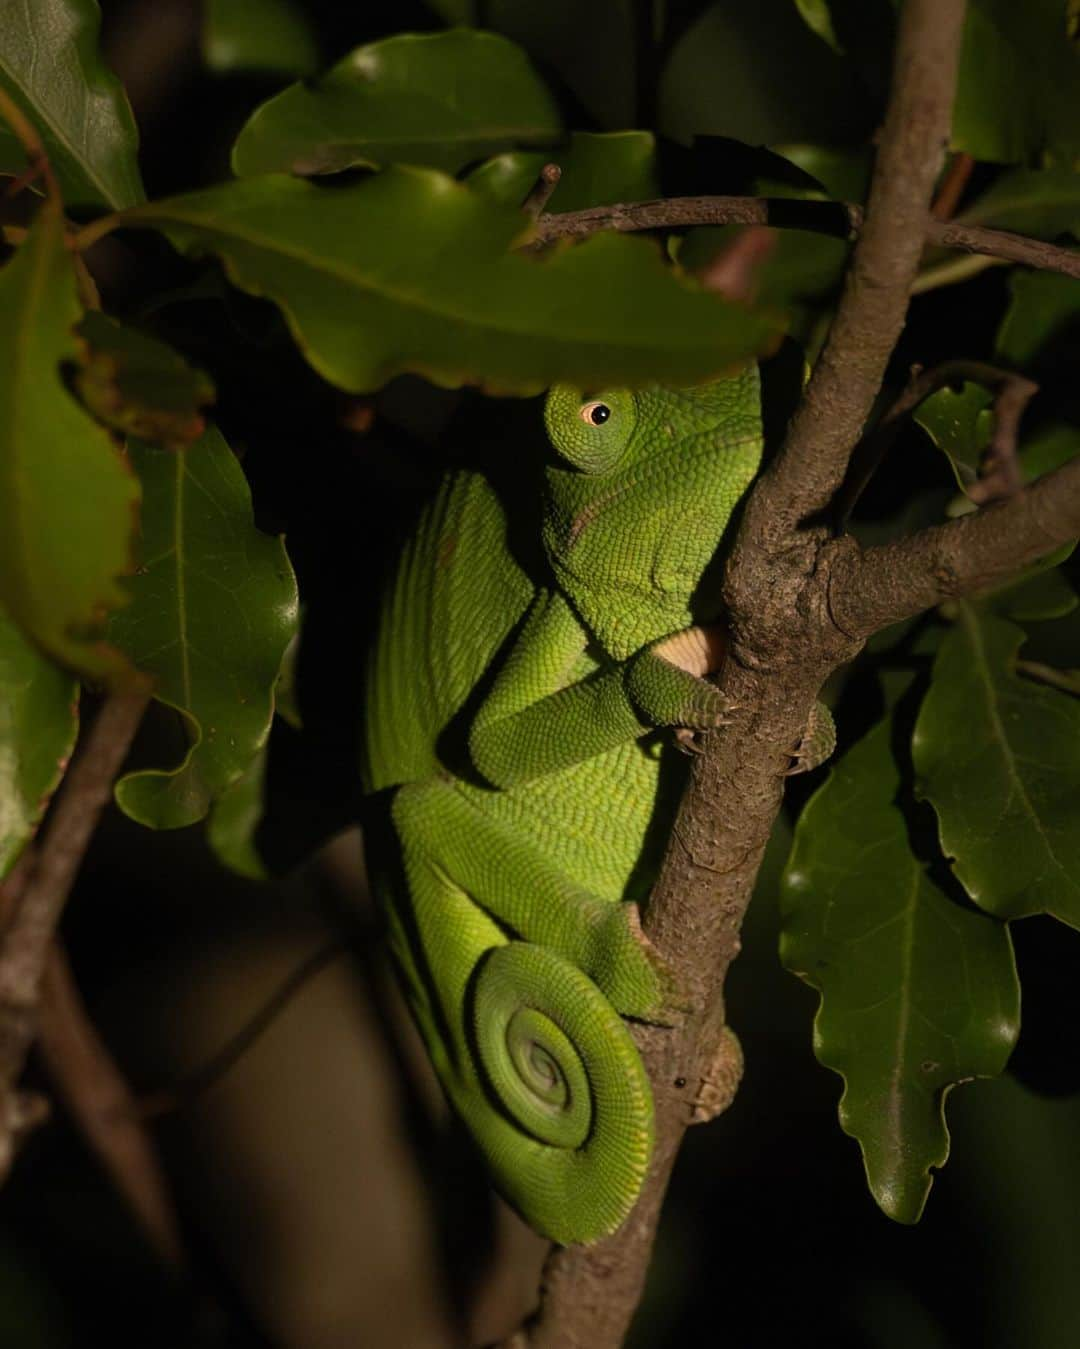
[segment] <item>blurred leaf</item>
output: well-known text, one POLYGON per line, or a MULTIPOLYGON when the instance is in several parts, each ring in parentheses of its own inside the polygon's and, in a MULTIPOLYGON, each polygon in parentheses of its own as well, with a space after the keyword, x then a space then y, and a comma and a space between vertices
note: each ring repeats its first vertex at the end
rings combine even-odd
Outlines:
POLYGON ((1080 324, 1080 280, 1049 273, 1015 270, 1009 279, 1011 299, 997 336, 997 358, 1021 368, 1031 365, 1039 356, 1044 347, 1067 330, 1080 324))
MULTIPOLYGON (((635 48, 635 7, 624 0, 589 0, 589 4, 569 0, 474 0, 468 21, 498 32, 519 45, 535 63, 553 74, 585 109, 590 121, 602 129, 612 130, 634 125, 641 110, 635 106, 636 53, 635 48)), ((447 15, 455 6, 443 0, 439 7, 447 15)))
MULTIPOLYGON (((102 61, 98 48, 100 13, 96 0, 0 0, 0 84, 16 101, 39 130, 69 206, 104 205, 120 209, 145 199, 137 163, 138 135, 124 89, 102 61)), ((0 121, 0 172, 19 174, 26 168, 25 152, 6 124, 0 121)))
POLYGON ((131 546, 139 495, 138 482, 108 436, 66 391, 60 377, 60 364, 76 356, 72 327, 81 316, 71 255, 66 248, 59 203, 46 199, 16 256, 0 272, 0 602, 22 629, 50 656, 86 677, 105 678, 130 672, 123 655, 97 638, 107 612, 126 603, 128 596, 118 577, 132 569, 131 546))
POLYGON ((207 840, 221 863, 234 872, 251 880, 266 880, 268 872, 255 845, 255 834, 263 814, 263 794, 267 764, 267 748, 264 743, 238 778, 221 792, 211 807, 207 829, 207 840))
POLYGON ((114 429, 178 451, 202 434, 206 426, 199 409, 214 400, 214 388, 206 374, 191 367, 171 347, 98 311, 89 311, 75 329, 80 345, 80 358, 74 374, 75 385, 86 406, 98 419, 114 429))
MULTIPOLYGON (((1014 170, 1003 174, 956 218, 961 222, 1012 231, 1051 241, 1066 232, 1075 234, 1080 224, 1080 176, 1070 168, 1052 168, 1043 170, 1014 170)), ((1038 275, 1038 273, 1018 273, 1018 275, 1038 275)))
MULTIPOLYGON (((792 0, 758 0, 753 4, 711 4, 701 7, 693 24, 679 37, 667 63, 661 83, 659 130, 676 141, 689 142, 694 135, 721 134, 754 145, 805 142, 843 146, 864 144, 880 118, 880 105, 850 59, 842 58, 807 27, 792 0)), ((887 41, 887 30, 878 15, 879 5, 860 0, 860 6, 887 41)))
POLYGON ((896 804, 902 778, 890 747, 898 728, 895 710, 845 755, 801 813, 784 881, 783 963, 822 993, 813 1039, 816 1057, 846 1080, 839 1109, 842 1128, 859 1141, 872 1194, 888 1216, 906 1223, 918 1220, 931 1185, 931 1173, 948 1159, 949 1137, 944 1118, 944 1098, 955 1082, 1002 1072, 1019 1030, 1019 992, 1008 932, 1003 924, 951 901, 911 851, 906 817, 896 804))
POLYGON ((1025 639, 1022 628, 960 602, 958 623, 943 641, 933 668, 933 678, 916 723, 913 748, 919 795, 930 801, 937 813, 941 845, 955 873, 976 904, 999 917, 1012 918, 1043 911, 1080 927, 1080 705, 1064 694, 1016 676, 1016 653, 1025 639))
POLYGON ((837 53, 841 53, 842 49, 835 33, 828 0, 795 0, 796 7, 809 28, 821 38, 837 53))
POLYGON ((215 72, 255 71, 297 77, 313 74, 319 63, 318 47, 306 17, 291 0, 205 0, 201 37, 204 63, 215 72))
POLYGON ((408 162, 455 172, 471 161, 514 146, 551 142, 561 136, 561 120, 552 96, 519 47, 494 33, 458 29, 436 34, 401 34, 356 49, 315 82, 294 84, 258 108, 241 131, 233 148, 233 169, 241 177, 284 170, 308 175, 331 173, 355 166, 408 162))
POLYGON ((1080 451, 1080 429, 1064 422, 1049 424, 1024 441, 1020 454, 1020 464, 1024 482, 1033 481, 1072 460, 1080 451))
POLYGON ((467 186, 494 200, 519 207, 535 183, 541 170, 548 161, 559 165, 562 175, 547 209, 555 212, 572 211, 599 205, 655 198, 659 192, 655 169, 655 138, 647 131, 600 133, 572 132, 569 146, 542 152, 511 151, 485 161, 468 175, 467 186))
POLYGON ((976 481, 981 457, 991 437, 993 427, 992 394, 981 385, 965 382, 959 392, 947 387, 939 390, 921 403, 912 416, 927 433, 935 445, 948 459, 960 488, 965 490, 976 481))
POLYGON ((602 386, 664 380, 689 383, 718 373, 767 346, 776 337, 776 322, 706 293, 665 266, 650 241, 606 234, 540 259, 510 251, 528 235, 521 212, 490 200, 438 172, 398 165, 364 181, 328 188, 278 175, 243 181, 134 209, 117 223, 160 227, 189 252, 219 252, 235 285, 278 302, 304 354, 320 375, 347 391, 367 392, 404 370, 422 374, 438 384, 482 383, 491 392, 536 393, 559 379, 602 386))
POLYGON ((265 741, 273 712, 272 691, 285 649, 297 625, 296 583, 281 539, 264 535, 254 527, 249 489, 240 466, 218 431, 212 429, 181 454, 133 443, 131 455, 144 487, 142 562, 134 582, 132 605, 112 620, 110 634, 139 667, 155 677, 157 700, 181 713, 188 750, 180 765, 127 773, 116 786, 116 800, 129 816, 154 828, 176 828, 202 819, 213 799, 236 781, 265 741))
MULTIPOLYGON (((803 312, 806 306, 815 306, 840 285, 851 249, 847 241, 815 232, 784 228, 771 231, 771 250, 755 268, 758 302, 764 307, 778 310, 791 316, 791 327, 797 336, 809 316, 803 312)), ((835 151, 813 146, 787 146, 768 153, 745 186, 747 195, 800 199, 861 199, 868 182, 869 166, 864 152, 835 151), (792 173, 782 171, 785 161, 792 173)), ((714 259, 732 245, 746 227, 733 225, 718 227, 702 227, 688 231, 677 250, 679 263, 694 274, 705 271, 714 259)))
POLYGON ((1012 0, 973 0, 968 7, 961 56, 958 90, 953 113, 952 149, 969 152, 978 160, 1034 165, 1051 161, 1071 167, 1080 153, 1080 59, 1066 36, 1062 0, 1029 0, 1021 5, 1012 0))
POLYGON ((78 683, 28 643, 16 626, 0 612, 0 880, 7 874, 28 840, 32 837, 50 798, 62 778, 75 741, 78 725, 78 683))
POLYGON ((772 146, 773 151, 789 161, 821 184, 827 197, 832 199, 860 203, 867 197, 872 163, 872 153, 868 147, 852 149, 800 143, 772 146))
POLYGON ((987 602, 994 611, 1004 617, 1020 622, 1048 621, 1064 617, 1076 609, 1080 599, 1064 574, 1057 566, 1036 572, 994 592, 987 602))

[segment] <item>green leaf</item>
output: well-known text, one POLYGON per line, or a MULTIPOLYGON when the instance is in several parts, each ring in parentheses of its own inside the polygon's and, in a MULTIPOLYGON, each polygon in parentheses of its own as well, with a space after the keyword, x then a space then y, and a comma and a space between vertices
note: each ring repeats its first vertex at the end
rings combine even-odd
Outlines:
POLYGON ((172 348, 145 333, 124 325, 100 311, 89 311, 75 329, 80 342, 80 355, 73 379, 84 404, 102 422, 125 435, 132 435, 175 450, 181 449, 204 432, 205 422, 199 409, 214 399, 214 388, 206 374, 191 367, 172 348))
POLYGON ((1024 482, 1033 481, 1072 460, 1080 451, 1080 430, 1070 424, 1062 422, 1047 425, 1025 441, 1021 449, 1020 464, 1024 482))
POLYGON ((207 829, 207 840, 219 860, 232 871, 251 880, 266 880, 268 872, 255 845, 255 834, 263 814, 263 795, 267 764, 267 748, 264 743, 238 778, 219 795, 211 807, 207 829))
POLYGON ((1020 622, 1048 621, 1064 617, 1075 610, 1080 600, 1060 567, 1050 567, 1027 575, 1015 582, 994 592, 987 601, 992 609, 1003 617, 1020 622))
POLYGON ((665 266, 651 241, 604 234, 542 258, 511 251, 528 236, 520 211, 489 200, 441 173, 399 165, 364 181, 328 188, 278 175, 243 181, 134 209, 117 222, 166 228, 172 239, 193 253, 219 252, 234 284, 278 302, 299 345, 314 368, 331 382, 354 393, 372 390, 399 372, 417 372, 446 387, 472 381, 498 392, 535 393, 559 380, 603 386, 639 384, 655 380, 690 383, 716 374, 775 341, 776 321, 710 295, 665 266))
POLYGON ((783 884, 784 922, 780 944, 783 963, 822 993, 813 1036, 816 1056, 846 1080, 839 1108, 841 1126, 860 1143, 871 1193, 888 1216, 905 1223, 918 1221, 931 1185, 931 1172, 945 1163, 950 1145, 943 1100, 954 1083, 1003 1071, 1019 1027, 1019 990, 1006 926, 950 900, 911 851, 905 815, 896 803, 902 780, 890 746, 897 731, 895 711, 844 756, 802 812, 783 884))
POLYGON ((111 621, 111 635, 140 669, 155 677, 155 697, 180 713, 187 750, 181 762, 171 767, 130 772, 116 786, 116 799, 127 815, 154 828, 180 827, 202 819, 213 799, 239 778, 267 737, 273 710, 273 685, 297 620, 296 584, 282 541, 260 533, 254 526, 250 496, 243 472, 220 434, 213 428, 181 455, 135 443, 131 453, 144 489, 142 562, 133 585, 133 603, 111 621))
POLYGON ((71 328, 81 316, 71 255, 66 248, 59 203, 46 199, 16 256, 0 273, 0 603, 37 645, 59 662, 90 678, 108 678, 130 671, 121 654, 97 638, 106 613, 128 602, 119 577, 132 569, 131 546, 139 495, 138 483, 109 437, 65 390, 59 366, 77 355, 71 328))
POLYGON ((306 18, 290 0, 205 0, 202 34, 203 60, 209 68, 218 73, 255 71, 293 77, 310 76, 318 66, 319 56, 317 44, 306 18))
POLYGON ((828 0, 795 0, 795 4, 805 23, 837 53, 842 53, 843 50, 836 36, 829 7, 828 0))
MULTIPOLYGON (((100 12, 95 0, 0 0, 0 84, 15 100, 39 130, 69 206, 104 205, 119 209, 138 203, 145 198, 137 163, 138 136, 125 92, 116 77, 105 67, 98 49, 100 12)), ((25 169, 25 152, 8 127, 0 121, 0 172, 19 174, 25 169)))
POLYGON ((1025 633, 1012 623, 960 603, 958 623, 943 642, 933 668, 933 678, 914 729, 913 750, 919 792, 937 812, 941 846, 969 895, 981 908, 1006 919, 1045 911, 1080 928, 1080 705, 1066 695, 1017 677, 1014 662, 1025 633))
POLYGON ((997 336, 997 357, 1021 368, 1029 367, 1039 356, 1043 348, 1075 327, 1080 319, 1080 280, 1042 272, 1014 271, 1009 280, 1011 299, 997 336))
POLYGON ((308 175, 330 173, 356 166, 409 162, 454 172, 471 161, 515 146, 551 142, 561 135, 561 121, 553 98, 519 47, 498 34, 459 29, 433 34, 402 34, 357 48, 314 83, 294 84, 258 108, 238 135, 233 151, 233 169, 241 177, 284 170, 308 175))
POLYGON ((967 11, 957 93, 953 114, 952 149, 968 152, 979 160, 1033 165, 1050 162, 1071 166, 1080 154, 1080 59, 1066 36, 1062 0, 973 0, 967 11))
POLYGON ((1051 241, 1064 233, 1076 233, 1080 223, 1080 176, 1070 168, 1061 167, 1042 170, 1015 170, 1002 174, 993 185, 956 218, 963 223, 1008 230, 1051 241))
POLYGON ((947 387, 939 390, 921 403, 912 416, 927 433, 935 445, 948 459, 959 486, 966 491, 977 479, 980 460, 992 433, 992 396, 989 391, 977 384, 965 382, 959 392, 947 387))
POLYGON ((647 131, 629 131, 610 133, 572 132, 569 147, 542 152, 511 151, 487 160, 470 173, 466 180, 469 187, 494 200, 519 207, 535 183, 541 170, 547 162, 557 163, 563 172, 547 209, 555 212, 572 211, 602 205, 653 198, 658 195, 655 160, 655 138, 647 131))
POLYGON ((74 745, 78 726, 78 683, 28 643, 15 624, 0 613, 0 880, 6 875, 25 845, 33 835, 48 802, 61 780, 74 745))
MULTIPOLYGON (((809 144, 780 144, 772 147, 773 152, 783 157, 819 182, 828 198, 859 203, 864 201, 868 193, 873 156, 867 147, 851 149, 809 144)), ((797 195, 789 190, 778 195, 797 195)), ((770 194, 777 195, 774 188, 770 194)))

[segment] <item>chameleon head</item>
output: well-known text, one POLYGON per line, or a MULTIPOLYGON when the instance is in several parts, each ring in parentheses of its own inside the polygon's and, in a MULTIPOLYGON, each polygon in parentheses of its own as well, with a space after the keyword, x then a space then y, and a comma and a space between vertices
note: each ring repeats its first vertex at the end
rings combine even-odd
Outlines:
POLYGON ((739 499, 756 472, 762 452, 757 368, 752 364, 733 375, 693 388, 589 391, 558 384, 549 391, 544 414, 548 437, 561 462, 547 468, 544 513, 544 547, 561 584, 608 652, 619 657, 645 641, 683 626, 690 618, 690 599, 739 499))

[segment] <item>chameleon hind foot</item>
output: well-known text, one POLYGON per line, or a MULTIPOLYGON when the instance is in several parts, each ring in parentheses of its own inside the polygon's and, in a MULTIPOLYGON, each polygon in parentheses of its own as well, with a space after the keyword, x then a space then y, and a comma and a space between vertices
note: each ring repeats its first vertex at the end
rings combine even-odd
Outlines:
POLYGON ((792 754, 793 762, 785 775, 790 776, 811 771, 827 761, 834 752, 837 738, 835 723, 829 708, 819 701, 814 704, 804 733, 792 754))

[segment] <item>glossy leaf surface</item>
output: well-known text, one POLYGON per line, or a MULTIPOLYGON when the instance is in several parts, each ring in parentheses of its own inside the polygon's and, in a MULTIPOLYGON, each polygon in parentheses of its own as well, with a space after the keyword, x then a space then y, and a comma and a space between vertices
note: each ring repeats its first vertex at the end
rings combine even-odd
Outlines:
POLYGON ((0 602, 25 633, 56 660, 88 678, 108 678, 129 669, 121 654, 99 639, 105 613, 126 603, 129 596, 119 577, 132 569, 131 545, 139 496, 138 482, 108 435, 69 394, 61 379, 61 363, 76 357, 72 328, 81 315, 71 257, 65 246, 59 203, 46 201, 14 258, 0 272, 0 602))
POLYGON ((0 880, 6 875, 33 833, 64 772, 75 741, 78 725, 78 682, 35 649, 12 622, 0 612, 0 880))
POLYGON ((1005 619, 960 604, 960 620, 942 643, 914 731, 913 752, 919 793, 932 804, 937 815, 941 847, 974 903, 1004 919, 1045 912, 1080 927, 1080 703, 1066 694, 1019 677, 1015 672, 1016 655, 1024 639, 1024 631, 1005 619))
POLYGON ((140 668, 155 677, 156 698, 179 713, 187 751, 179 764, 128 773, 117 785, 115 797, 128 815, 154 828, 174 828, 200 820, 215 797, 239 778, 267 737, 273 709, 273 685, 297 620, 296 583, 281 540, 263 534, 254 527, 249 490, 240 466, 219 433, 212 429, 182 454, 135 444, 131 452, 144 489, 142 557, 131 606, 113 619, 110 634, 140 668))
POLYGON ((980 459, 989 442, 993 427, 992 394, 981 385, 965 382, 958 391, 947 387, 939 390, 919 405, 913 416, 948 459, 959 486, 965 491, 977 481, 980 459))
POLYGON ((949 1137, 944 1117, 944 1098, 953 1084, 971 1077, 995 1075, 1003 1070, 1019 1029, 1019 992, 1008 933, 1005 925, 955 902, 936 885, 909 845, 907 819, 896 803, 902 780, 890 744, 897 728, 891 715, 846 754, 802 812, 783 884, 784 920, 781 941, 782 962, 822 993, 813 1036, 817 1058, 845 1079, 839 1110, 842 1127, 860 1143, 870 1189, 885 1213, 901 1222, 915 1222, 922 1212, 934 1171, 948 1159, 949 1137))
POLYGON ((314 83, 295 83, 256 110, 238 136, 233 152, 233 168, 241 176, 272 172, 323 174, 361 165, 374 166, 403 162, 430 166, 452 172, 477 159, 514 146, 551 142, 561 135, 561 121, 554 100, 520 48, 498 34, 461 29, 435 34, 402 34, 357 48, 314 83))
POLYGON ((630 385, 656 380, 689 383, 714 375, 770 345, 776 337, 776 322, 708 294, 664 265, 653 243, 623 236, 601 235, 542 259, 512 251, 528 234, 523 215, 435 171, 399 166, 361 182, 324 189, 302 180, 274 174, 140 207, 122 217, 125 223, 164 227, 175 241, 194 253, 218 252, 237 286, 277 301, 307 359, 324 378, 352 392, 366 392, 405 370, 425 375, 438 384, 478 383, 494 392, 532 394, 559 380, 630 385))
MULTIPOLYGON (((100 10, 94 0, 0 0, 0 84, 19 103, 42 137, 68 205, 103 205, 121 209, 144 199, 137 161, 138 136, 124 89, 103 62, 99 49, 100 10)), ((0 121, 0 172, 21 174, 26 166, 24 150, 4 122, 0 121)))

